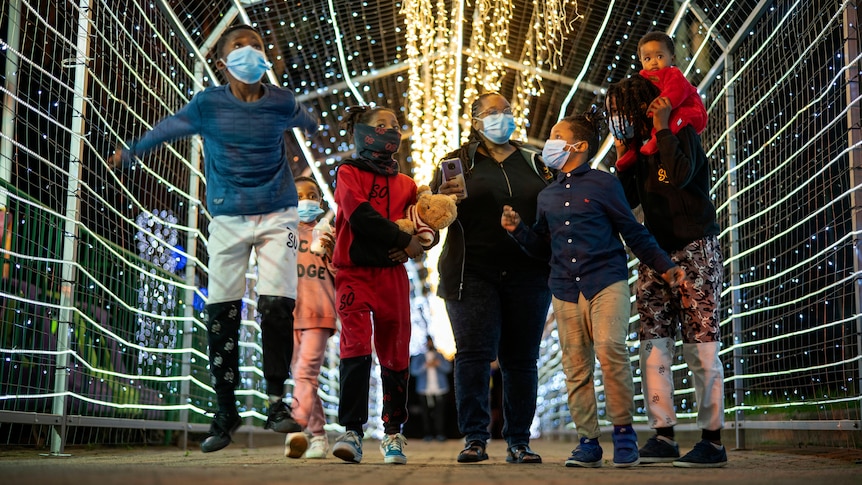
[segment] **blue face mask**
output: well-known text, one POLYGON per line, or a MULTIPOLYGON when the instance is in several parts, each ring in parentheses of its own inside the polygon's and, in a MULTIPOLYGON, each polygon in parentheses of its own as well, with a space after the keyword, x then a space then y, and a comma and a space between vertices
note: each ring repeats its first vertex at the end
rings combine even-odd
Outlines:
POLYGON ((252 84, 259 82, 271 65, 266 59, 264 53, 250 46, 246 46, 241 48, 234 50, 229 53, 225 62, 226 67, 232 76, 243 83, 252 84))
POLYGON ((298 214, 301 221, 308 223, 315 221, 318 216, 324 213, 318 201, 303 199, 298 202, 298 214))
POLYGON ((609 128, 612 134, 616 139, 620 140, 631 139, 634 135, 634 129, 627 119, 622 119, 620 124, 620 117, 616 116, 610 118, 609 128))
POLYGON ((568 160, 570 153, 566 148, 573 145, 567 144, 565 140, 546 140, 542 153, 542 160, 546 166, 552 169, 558 170, 562 168, 568 160))
POLYGON ((515 130, 515 124, 513 114, 499 113, 493 115, 489 115, 481 119, 483 126, 482 134, 490 141, 495 144, 501 145, 507 143, 515 130))

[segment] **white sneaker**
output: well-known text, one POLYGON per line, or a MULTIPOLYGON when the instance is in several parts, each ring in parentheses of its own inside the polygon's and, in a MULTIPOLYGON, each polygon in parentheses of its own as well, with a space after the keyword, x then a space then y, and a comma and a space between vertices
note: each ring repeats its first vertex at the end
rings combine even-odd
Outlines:
POLYGON ((308 438, 304 432, 295 432, 287 434, 285 441, 285 445, 284 456, 291 458, 300 458, 309 446, 308 438))
POLYGON ((320 436, 312 436, 309 447, 305 454, 305 458, 310 459, 321 459, 326 458, 328 450, 328 443, 327 438, 324 434, 320 436))

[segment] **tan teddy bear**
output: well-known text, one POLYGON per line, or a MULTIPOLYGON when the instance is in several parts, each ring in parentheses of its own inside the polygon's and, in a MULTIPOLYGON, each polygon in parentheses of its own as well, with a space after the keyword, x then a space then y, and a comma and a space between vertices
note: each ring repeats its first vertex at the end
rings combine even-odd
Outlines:
POLYGON ((457 218, 456 195, 433 194, 427 184, 417 187, 417 203, 408 207, 404 218, 395 221, 401 230, 411 235, 416 234, 419 238, 422 246, 427 247, 433 243, 435 236, 435 232, 447 227, 457 218))

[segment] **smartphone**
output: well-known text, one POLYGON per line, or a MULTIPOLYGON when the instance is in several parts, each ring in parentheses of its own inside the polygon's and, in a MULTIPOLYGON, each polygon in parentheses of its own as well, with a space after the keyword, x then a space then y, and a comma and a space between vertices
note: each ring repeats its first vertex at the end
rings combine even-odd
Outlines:
POLYGON ((462 163, 459 158, 445 159, 440 163, 444 181, 456 180, 462 189, 462 193, 458 194, 458 199, 463 199, 467 197, 466 183, 462 163))

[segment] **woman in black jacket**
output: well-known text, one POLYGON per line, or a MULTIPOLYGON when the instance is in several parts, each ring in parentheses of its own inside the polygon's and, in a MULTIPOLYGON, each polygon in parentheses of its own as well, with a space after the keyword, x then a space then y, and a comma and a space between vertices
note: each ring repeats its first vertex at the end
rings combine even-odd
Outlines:
MULTIPOLYGON (((471 105, 472 124, 469 141, 446 158, 460 158, 464 170, 467 197, 460 200, 457 219, 448 229, 439 264, 440 281, 437 294, 445 300, 457 348, 455 360, 455 390, 459 428, 465 436, 466 446, 458 456, 458 462, 475 462, 487 459, 486 446, 491 418, 489 399, 490 364, 497 359, 503 376, 504 437, 507 443, 507 461, 511 463, 541 463, 541 457, 529 448, 530 428, 535 413, 537 388, 537 363, 540 342, 550 305, 550 294, 547 283, 549 268, 547 261, 540 261, 527 256, 499 224, 503 205, 510 205, 525 217, 525 223, 532 224, 536 211, 537 196, 552 176, 541 161, 538 154, 509 140, 515 127, 509 102, 498 93, 485 93, 471 105)), ((454 181, 444 181, 439 169, 432 183, 432 189, 441 193, 462 194, 463 188, 454 181)))

